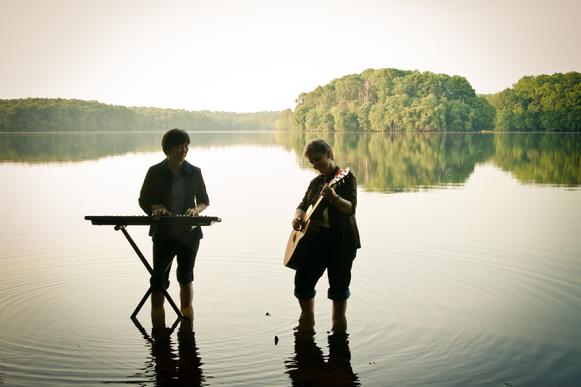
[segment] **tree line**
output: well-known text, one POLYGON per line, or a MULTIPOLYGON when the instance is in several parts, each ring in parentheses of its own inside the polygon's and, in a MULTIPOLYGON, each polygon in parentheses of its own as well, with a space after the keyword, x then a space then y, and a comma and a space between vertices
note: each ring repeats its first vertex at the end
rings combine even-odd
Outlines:
POLYGON ((362 131, 366 130, 385 132, 423 131, 437 132, 494 130, 529 130, 570 131, 581 130, 581 89, 580 74, 576 72, 561 74, 522 77, 514 86, 494 95, 478 95, 464 77, 426 72, 388 69, 370 69, 360 73, 339 78, 310 92, 299 94, 294 111, 289 109, 282 112, 276 123, 277 129, 297 129, 305 131, 362 131))
POLYGON ((349 75, 334 80, 324 86, 320 86, 310 92, 300 94, 294 111, 285 110, 277 121, 277 128, 282 129, 353 131, 364 130, 393 132, 408 131, 479 131, 494 128, 495 109, 484 97, 478 96, 465 78, 427 72, 387 69, 369 69, 360 74, 349 75))
POLYGON ((193 111, 147 107, 129 107, 105 104, 100 102, 68 99, 27 98, 25 99, 10 99, 0 100, 0 131, 41 131, 82 131, 163 130, 168 128, 177 127, 187 130, 260 130, 272 129, 279 112, 235 113, 227 112, 193 111))
POLYGON ((275 128, 285 130, 318 131, 438 132, 495 130, 506 131, 581 131, 581 74, 577 72, 523 77, 510 88, 492 95, 477 95, 468 81, 460 76, 386 68, 382 69, 369 69, 359 74, 348 75, 299 95, 294 110, 288 109, 280 112, 235 113, 227 112, 193 111, 147 107, 128 107, 74 99, 57 99, 35 98, 0 100, 0 131, 85 131, 162 130, 173 127, 189 130, 266 130, 275 128))
POLYGON ((522 78, 510 88, 487 98, 496 109, 496 130, 549 131, 581 131, 581 73, 575 72, 570 72, 565 74, 557 73, 552 75, 526 76, 522 78))

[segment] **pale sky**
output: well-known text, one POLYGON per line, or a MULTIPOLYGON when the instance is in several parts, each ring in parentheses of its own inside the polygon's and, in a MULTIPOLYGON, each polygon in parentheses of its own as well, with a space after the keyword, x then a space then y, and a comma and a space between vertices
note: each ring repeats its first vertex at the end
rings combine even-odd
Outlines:
POLYGON ((493 93, 509 87, 522 76, 581 70, 581 0, 311 0, 35 0, 0 0, 0 98, 51 97, 88 99, 119 105, 247 112, 293 108, 298 95, 341 76, 361 72, 369 68, 395 68, 465 76, 478 93, 493 93))

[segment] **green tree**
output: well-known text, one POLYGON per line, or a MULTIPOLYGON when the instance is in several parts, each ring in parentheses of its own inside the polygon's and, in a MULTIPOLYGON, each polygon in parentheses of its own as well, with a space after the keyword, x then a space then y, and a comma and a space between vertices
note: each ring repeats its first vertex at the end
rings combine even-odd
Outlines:
POLYGON ((560 131, 574 131, 581 130, 581 74, 576 71, 564 74, 558 73, 551 75, 527 76, 522 78, 510 88, 503 91, 488 99, 496 109, 496 130, 560 131))
POLYGON ((63 131, 138 130, 159 130, 175 127, 179 127, 188 130, 254 130, 273 129, 280 112, 235 113, 221 112, 195 111, 138 107, 128 107, 104 104, 94 101, 36 98, 0 100, 0 131, 63 131))
POLYGON ((486 99, 476 96, 474 90, 464 78, 427 72, 409 71, 394 69, 369 69, 359 74, 349 75, 333 80, 327 85, 319 86, 310 92, 300 94, 294 112, 297 125, 301 130, 318 130, 331 125, 323 125, 322 120, 323 112, 330 112, 333 118, 334 129, 338 131, 368 130, 379 131, 434 131, 491 129, 494 124, 494 109, 486 99))

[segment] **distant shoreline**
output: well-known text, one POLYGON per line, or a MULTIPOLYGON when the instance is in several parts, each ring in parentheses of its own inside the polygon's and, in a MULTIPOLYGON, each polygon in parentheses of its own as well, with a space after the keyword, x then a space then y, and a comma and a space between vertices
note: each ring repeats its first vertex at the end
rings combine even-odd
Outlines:
MULTIPOLYGON (((91 131, 69 130, 31 131, 0 131, 0 135, 7 134, 28 134, 32 135, 39 134, 134 134, 155 134, 164 133, 166 129, 157 129, 155 130, 95 130, 91 131)), ((237 130, 233 129, 231 130, 186 130, 190 133, 210 134, 227 133, 265 133, 278 132, 274 129, 248 130, 237 130)))
MULTIPOLYGON (((518 134, 581 134, 581 131, 548 131, 538 130, 534 131, 512 130, 507 130, 503 131, 497 130, 465 131, 423 131, 419 130, 413 131, 402 131, 390 132, 370 130, 347 131, 333 132, 321 130, 319 131, 307 131, 301 132, 311 134, 315 133, 324 134, 334 133, 341 134, 373 134, 394 135, 417 134, 518 134)), ((116 135, 127 134, 156 134, 163 133, 164 129, 158 130, 122 130, 72 131, 73 130, 64 131, 0 131, 0 135, 41 135, 48 134, 52 135, 69 134, 112 134, 116 135)), ((287 130, 265 129, 263 130, 186 130, 190 133, 201 134, 212 134, 229 133, 244 134, 273 133, 297 133, 297 130, 287 130)))
POLYGON ((190 111, 179 109, 148 107, 129 107, 79 99, 45 98, 0 99, 0 133, 37 133, 82 132, 91 133, 144 132, 158 132, 173 128, 199 133, 276 131, 291 131, 299 133, 370 133, 406 133, 424 132, 428 133, 551 132, 579 132, 581 128, 581 114, 579 89, 581 74, 577 72, 522 77, 513 87, 492 95, 477 95, 466 78, 434 73, 385 68, 376 70, 372 69, 335 79, 328 84, 299 95, 294 110, 241 113, 218 111, 190 111))
POLYGON ((27 98, 25 99, 0 99, 0 132, 28 132, 71 131, 96 132, 137 131, 161 131, 176 127, 190 131, 212 131, 269 130, 275 129, 275 122, 281 112, 232 113, 228 112, 192 111, 146 107, 129 107, 118 105, 110 105, 98 102, 74 99, 48 98, 27 98))

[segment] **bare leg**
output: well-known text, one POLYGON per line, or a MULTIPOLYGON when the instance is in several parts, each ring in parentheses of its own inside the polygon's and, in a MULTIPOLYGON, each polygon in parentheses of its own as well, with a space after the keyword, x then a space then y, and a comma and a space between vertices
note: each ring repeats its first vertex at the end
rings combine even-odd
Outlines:
POLYGON ((152 308, 154 309, 163 308, 165 298, 162 292, 161 291, 153 290, 151 294, 151 300, 152 308))
POLYGON ((300 300, 299 299, 299 303, 301 308, 301 317, 305 316, 314 316, 314 298, 310 298, 312 299, 300 300))
POLYGON ((304 300, 298 300, 301 308, 301 314, 299 318, 298 333, 312 333, 314 330, 315 321, 314 318, 314 298, 304 300))
POLYGON ((182 314, 190 319, 193 319, 193 308, 192 304, 193 300, 193 289, 192 282, 180 285, 180 295, 181 307, 180 307, 182 314))
POLYGON ((332 330, 337 333, 345 333, 347 329, 346 311, 347 305, 347 300, 342 301, 333 301, 333 310, 332 314, 333 326, 332 330))

